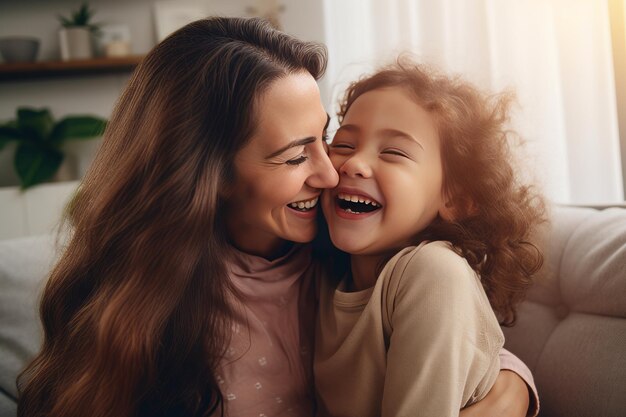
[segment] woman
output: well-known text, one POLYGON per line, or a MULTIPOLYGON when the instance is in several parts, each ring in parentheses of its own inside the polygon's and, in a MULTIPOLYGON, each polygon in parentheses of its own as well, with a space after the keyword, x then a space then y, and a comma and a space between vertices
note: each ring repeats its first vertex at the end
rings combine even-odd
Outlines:
POLYGON ((274 30, 260 20, 216 18, 189 24, 154 48, 135 72, 118 103, 105 134, 104 143, 69 212, 73 234, 46 287, 40 307, 45 339, 41 351, 20 377, 19 416, 205 416, 223 413, 230 415, 313 414, 310 356, 313 304, 311 257, 307 246, 292 244, 312 241, 316 231, 316 201, 322 189, 334 186, 338 180, 323 147, 327 119, 315 81, 322 75, 327 60, 323 46, 297 40, 274 30))

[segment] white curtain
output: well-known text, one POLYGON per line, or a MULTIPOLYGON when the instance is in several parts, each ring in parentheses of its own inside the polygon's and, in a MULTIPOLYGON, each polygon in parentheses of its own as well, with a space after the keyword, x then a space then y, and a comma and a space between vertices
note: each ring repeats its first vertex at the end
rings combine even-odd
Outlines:
POLYGON ((462 74, 475 83, 493 92, 510 88, 516 92, 519 105, 513 111, 513 126, 527 141, 524 163, 530 177, 538 181, 549 198, 560 203, 597 204, 624 201, 608 4, 604 0, 324 0, 325 34, 330 56, 328 72, 322 88, 332 110, 349 82, 379 65, 391 61, 399 52, 410 51, 421 60, 434 64, 444 70, 462 74))

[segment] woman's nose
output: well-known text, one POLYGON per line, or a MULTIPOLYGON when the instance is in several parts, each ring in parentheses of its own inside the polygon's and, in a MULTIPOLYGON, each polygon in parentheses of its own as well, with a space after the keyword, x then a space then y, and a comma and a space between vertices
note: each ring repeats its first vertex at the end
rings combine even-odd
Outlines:
POLYGON ((372 170, 370 164, 361 155, 355 154, 347 158, 339 168, 339 172, 341 175, 345 175, 349 177, 353 177, 370 178, 372 175, 372 170))
POLYGON ((338 183, 339 178, 337 172, 333 166, 329 157, 323 148, 320 152, 316 153, 313 159, 314 167, 313 166, 314 171, 307 181, 307 184, 312 187, 317 189, 334 188, 338 183))

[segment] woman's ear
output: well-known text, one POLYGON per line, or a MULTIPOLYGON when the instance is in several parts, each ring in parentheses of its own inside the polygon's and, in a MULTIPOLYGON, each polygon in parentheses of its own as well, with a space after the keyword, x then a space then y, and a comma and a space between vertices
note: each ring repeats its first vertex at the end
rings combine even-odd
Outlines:
POLYGON ((225 202, 229 200, 232 196, 233 192, 233 187, 231 183, 229 182, 224 181, 218 188, 217 194, 219 199, 220 199, 225 202))
POLYGON ((219 198, 223 201, 229 200, 232 196, 234 192, 235 177, 234 168, 230 167, 231 168, 226 168, 224 173, 220 179, 217 192, 219 198))

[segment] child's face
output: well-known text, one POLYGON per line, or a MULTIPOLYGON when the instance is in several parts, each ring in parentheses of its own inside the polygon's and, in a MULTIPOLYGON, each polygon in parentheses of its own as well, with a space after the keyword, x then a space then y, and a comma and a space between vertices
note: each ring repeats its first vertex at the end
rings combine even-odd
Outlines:
POLYGON ((323 194, 323 209, 327 220, 332 241, 339 249, 354 255, 380 255, 415 243, 411 239, 434 220, 439 212, 446 210, 442 193, 442 167, 439 138, 433 117, 410 96, 397 87, 372 90, 357 98, 348 111, 330 147, 330 158, 340 177, 338 187, 323 194))

